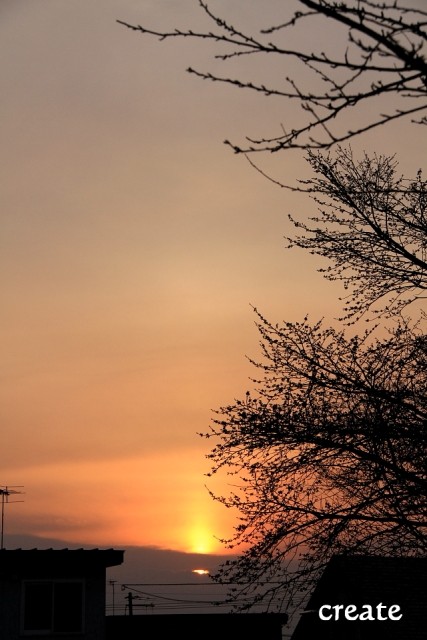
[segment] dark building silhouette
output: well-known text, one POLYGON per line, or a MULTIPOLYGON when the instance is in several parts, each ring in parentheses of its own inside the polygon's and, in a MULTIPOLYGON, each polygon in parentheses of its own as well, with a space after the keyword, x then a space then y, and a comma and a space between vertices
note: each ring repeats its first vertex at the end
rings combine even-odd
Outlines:
POLYGON ((284 614, 263 613, 259 614, 242 613, 230 614, 201 614, 182 614, 119 616, 107 616, 107 631, 106 640, 115 640, 170 639, 181 638, 189 640, 282 640, 282 625, 286 624, 288 617, 284 614))
POLYGON ((331 559, 318 583, 292 636, 292 640, 310 640, 314 639, 331 640, 425 640, 427 635, 427 558, 404 557, 400 558, 367 556, 336 556, 331 559), (372 609, 372 617, 378 618, 377 605, 382 605, 378 614, 384 619, 369 620, 369 611, 365 605, 370 605, 372 609), (348 611, 349 617, 354 618, 364 611, 362 619, 346 619, 344 612, 349 605, 354 605, 348 611), (325 605, 322 614, 329 620, 322 620, 319 616, 319 609, 325 605), (392 605, 400 609, 393 608, 390 620, 388 614, 392 605), (337 612, 333 607, 337 605, 344 605, 337 612), (339 619, 335 621, 335 614, 339 619))
POLYGON ((2 550, 0 552, 0 640, 20 640, 24 637, 35 637, 42 640, 58 636, 63 640, 105 640, 105 590, 106 568, 122 564, 124 551, 112 550, 67 550, 40 549, 26 550, 2 550))
POLYGON ((273 614, 201 614, 105 616, 105 598, 106 568, 122 564, 124 552, 115 550, 67 550, 36 550, 17 550, 0 550, 0 640, 20 640, 33 637, 39 640, 51 640, 54 636, 66 640, 135 640, 143 638, 171 638, 182 637, 188 640, 234 640, 240 638, 247 640, 281 640, 281 630, 287 619, 287 615, 273 614))

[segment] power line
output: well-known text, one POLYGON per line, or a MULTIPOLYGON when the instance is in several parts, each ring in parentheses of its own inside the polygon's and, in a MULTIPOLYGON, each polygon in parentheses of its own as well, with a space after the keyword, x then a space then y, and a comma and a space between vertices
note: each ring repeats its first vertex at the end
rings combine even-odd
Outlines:
MULTIPOLYGON (((265 611, 265 603, 253 603, 253 597, 249 595, 230 596, 225 590, 229 585, 239 585, 234 582, 221 583, 209 582, 177 582, 173 583, 157 582, 158 583, 121 583, 121 590, 128 592, 124 599, 128 604, 123 603, 117 606, 117 602, 112 606, 108 603, 106 609, 107 613, 119 610, 134 616, 137 611, 147 613, 158 614, 158 613, 199 611, 228 612, 238 609, 245 609, 250 608, 265 611)), ((268 609, 281 610, 281 601, 279 597, 273 597, 269 602, 268 609)), ((281 584, 281 581, 272 581, 268 584, 281 584)))

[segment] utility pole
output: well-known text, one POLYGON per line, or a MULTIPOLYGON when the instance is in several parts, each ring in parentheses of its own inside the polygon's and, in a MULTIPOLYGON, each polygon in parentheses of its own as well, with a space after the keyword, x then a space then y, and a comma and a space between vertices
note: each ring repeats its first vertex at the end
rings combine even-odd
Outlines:
POLYGON ((118 581, 114 580, 109 580, 109 583, 112 587, 112 614, 114 617, 115 613, 115 583, 118 581))
MULTIPOLYGON (((0 549, 3 550, 4 548, 4 524, 5 504, 10 502, 8 497, 13 494, 21 494, 24 492, 16 490, 24 487, 20 486, 16 486, 12 487, 8 486, 0 486, 1 504, 1 526, 0 549)), ((15 500, 11 502, 23 502, 23 500, 15 500)))
POLYGON ((133 599, 138 596, 134 596, 131 592, 128 592, 128 594, 126 597, 126 598, 128 601, 128 606, 129 616, 133 616, 133 599))

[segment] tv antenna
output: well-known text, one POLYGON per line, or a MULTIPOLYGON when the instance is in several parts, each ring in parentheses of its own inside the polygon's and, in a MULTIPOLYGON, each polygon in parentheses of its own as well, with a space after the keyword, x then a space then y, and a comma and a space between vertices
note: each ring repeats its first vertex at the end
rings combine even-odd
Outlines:
POLYGON ((0 485, 1 505, 1 528, 0 549, 3 550, 4 548, 4 522, 5 504, 8 503, 23 502, 23 500, 14 500, 10 501, 9 498, 10 495, 21 494, 24 492, 17 490, 23 488, 23 485, 15 486, 4 486, 0 485))

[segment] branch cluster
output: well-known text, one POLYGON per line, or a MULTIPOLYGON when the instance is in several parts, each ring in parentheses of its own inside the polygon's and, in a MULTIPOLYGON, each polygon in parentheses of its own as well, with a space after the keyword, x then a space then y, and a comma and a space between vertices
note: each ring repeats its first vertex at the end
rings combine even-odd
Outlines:
POLYGON ((214 437, 218 443, 210 454, 214 472, 224 467, 235 478, 236 490, 220 501, 239 510, 242 518, 230 546, 242 543, 251 545, 241 558, 221 569, 221 580, 231 575, 257 590, 273 576, 281 581, 289 598, 293 592, 291 586, 305 581, 335 553, 419 554, 426 551, 427 512, 425 506, 426 479, 425 464, 427 413, 427 340, 402 323, 384 339, 373 339, 371 332, 349 339, 340 331, 307 322, 273 325, 258 314, 264 361, 256 365, 264 375, 257 383, 257 392, 220 410, 209 437, 214 437), (288 563, 297 555, 299 560, 298 571, 291 572, 288 563))
POLYGON ((305 115, 304 124, 283 129, 278 136, 258 139, 247 138, 247 143, 243 145, 227 142, 236 153, 268 150, 272 152, 292 148, 328 149, 332 146, 381 125, 406 117, 416 117, 418 122, 427 123, 427 61, 424 54, 427 41, 427 11, 407 8, 396 2, 376 2, 368 0, 350 0, 343 2, 328 0, 297 0, 304 8, 276 25, 261 30, 257 36, 246 33, 215 13, 205 0, 199 0, 199 5, 215 27, 210 31, 180 30, 162 31, 118 21, 138 33, 153 35, 163 40, 171 38, 191 38, 226 46, 224 51, 214 57, 224 62, 248 55, 278 57, 283 60, 286 80, 275 85, 265 84, 247 79, 229 77, 191 68, 187 70, 203 79, 230 84, 238 88, 249 89, 266 96, 276 96, 298 101, 305 115), (347 49, 339 56, 322 50, 312 51, 309 47, 298 49, 285 46, 289 32, 300 28, 301 41, 311 42, 306 36, 307 31, 323 29, 325 17, 347 33, 347 49), (345 114, 351 110, 353 123, 355 119, 355 108, 364 103, 370 104, 371 117, 363 124, 351 129, 345 122, 345 114), (287 75, 288 64, 293 61, 301 64, 307 72, 305 86, 300 83, 301 74, 287 75), (381 96, 400 104, 383 114, 381 96))
POLYGON ((361 162, 355 162, 350 150, 339 149, 335 157, 310 152, 309 161, 317 177, 302 182, 319 206, 319 215, 310 218, 308 224, 289 217, 303 234, 292 238, 287 238, 289 247, 296 246, 325 258, 332 264, 319 270, 329 280, 340 280, 350 292, 344 300, 345 320, 358 319, 381 300, 382 304, 375 313, 389 316, 400 313, 409 303, 422 299, 427 288, 427 185, 419 171, 415 180, 408 180, 396 175, 397 164, 393 158, 381 156, 370 158, 366 154, 361 162))

